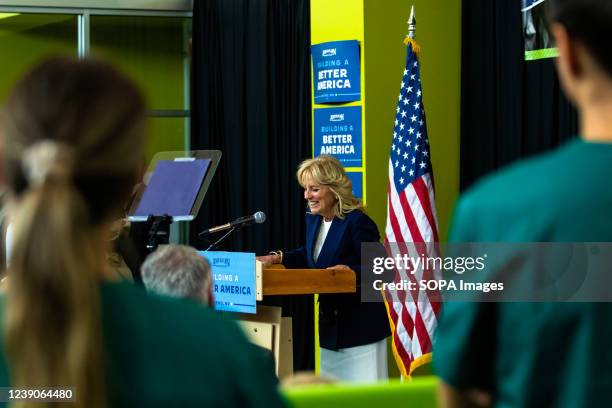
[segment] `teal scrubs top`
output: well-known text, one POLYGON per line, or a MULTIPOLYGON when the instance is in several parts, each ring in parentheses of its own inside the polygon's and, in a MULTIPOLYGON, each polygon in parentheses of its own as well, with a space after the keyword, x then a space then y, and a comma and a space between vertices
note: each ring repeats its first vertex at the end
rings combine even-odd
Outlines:
MULTIPOLYGON (((612 338, 612 303, 469 303, 449 302, 444 305, 434 346, 434 369, 443 381, 458 389, 477 389, 490 391, 494 405, 500 407, 552 406, 559 407, 612 406, 612 355, 609 351, 612 338)), ((612 144, 587 142, 577 139, 548 154, 518 163, 480 182, 463 196, 456 208, 450 235, 450 242, 612 242, 612 144)))

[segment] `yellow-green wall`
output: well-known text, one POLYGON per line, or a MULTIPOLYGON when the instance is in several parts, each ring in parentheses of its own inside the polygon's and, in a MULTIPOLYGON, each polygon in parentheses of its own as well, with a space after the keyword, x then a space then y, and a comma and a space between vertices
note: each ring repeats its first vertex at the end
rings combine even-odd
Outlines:
POLYGON ((37 14, 23 15, 15 14, 8 17, 0 19, 0 105, 2 105, 11 90, 24 73, 43 57, 49 54, 57 54, 77 57, 77 20, 75 16, 65 15, 43 15, 37 14))

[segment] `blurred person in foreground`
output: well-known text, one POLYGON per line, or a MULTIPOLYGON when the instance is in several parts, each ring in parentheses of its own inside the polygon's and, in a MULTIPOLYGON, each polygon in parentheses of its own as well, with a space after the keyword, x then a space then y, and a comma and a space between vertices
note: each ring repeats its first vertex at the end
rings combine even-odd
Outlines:
MULTIPOLYGON (((524 161, 480 182, 463 196, 456 209, 450 240, 455 242, 612 242, 612 88, 612 3, 608 0, 550 0, 551 26, 559 51, 557 68, 563 88, 578 109, 580 117, 580 136, 550 153, 524 161)), ((442 380, 441 393, 443 406, 489 405, 503 407, 577 407, 612 406, 612 361, 609 351, 612 334, 612 303, 517 303, 448 303, 443 309, 434 350, 434 367, 442 380)))
POLYGON ((160 246, 146 258, 142 266, 141 271, 143 282, 147 291, 169 296, 196 300, 210 307, 214 306, 214 298, 212 288, 212 276, 210 263, 193 248, 183 245, 168 244, 160 246))
MULTIPOLYGON (((4 172, 10 196, 11 219, 14 224, 14 243, 9 273, 10 285, 0 303, 2 347, 0 351, 0 386, 22 388, 73 387, 76 400, 65 405, 70 407, 263 406, 282 406, 274 373, 259 369, 259 361, 249 353, 246 340, 234 323, 226 321, 207 308, 192 303, 148 295, 130 283, 112 281, 105 255, 110 249, 110 223, 118 218, 135 181, 144 151, 145 106, 142 96, 132 83, 107 64, 99 61, 52 58, 41 62, 19 82, 8 99, 1 120, 4 172)), ((27 401, 18 406, 33 406, 35 402, 27 401)))
POLYGON ((288 252, 258 257, 266 265, 282 263, 289 268, 309 268, 352 269, 356 274, 358 288, 356 293, 319 294, 319 333, 321 374, 336 380, 355 382, 372 382, 388 379, 387 351, 386 340, 390 333, 385 307, 382 301, 378 303, 361 302, 359 284, 361 277, 361 243, 379 242, 380 237, 376 224, 364 211, 361 201, 352 195, 352 184, 340 162, 332 156, 322 156, 302 162, 297 170, 297 178, 304 191, 304 198, 308 204, 306 216, 306 244, 302 247, 288 252))

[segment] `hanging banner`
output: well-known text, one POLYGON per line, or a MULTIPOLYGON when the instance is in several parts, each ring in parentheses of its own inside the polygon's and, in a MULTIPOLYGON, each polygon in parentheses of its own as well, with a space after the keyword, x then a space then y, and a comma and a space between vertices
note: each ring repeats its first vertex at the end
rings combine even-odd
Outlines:
POLYGON ((313 78, 314 100, 315 104, 341 102, 360 101, 360 71, 359 44, 357 40, 347 40, 345 41, 338 41, 316 44, 311 47, 313 66, 313 78))
POLYGON ((215 310, 255 314, 256 312, 256 293, 255 254, 251 253, 198 251, 202 256, 206 258, 211 266, 213 277, 213 291, 215 303, 215 310))
POLYGON ((347 177, 351 180, 352 184, 352 192, 354 196, 358 198, 363 199, 363 173, 361 172, 347 172, 347 177))
POLYGON ((314 153, 316 157, 323 154, 335 156, 341 163, 345 167, 362 167, 362 126, 361 119, 362 111, 360 106, 353 106, 351 107, 328 108, 314 109, 314 153))
POLYGON ((521 5, 523 24, 523 32, 525 51, 525 60, 535 60, 547 58, 554 58, 558 56, 558 52, 554 45, 553 38, 549 31, 546 17, 549 5, 546 0, 521 0, 521 5))

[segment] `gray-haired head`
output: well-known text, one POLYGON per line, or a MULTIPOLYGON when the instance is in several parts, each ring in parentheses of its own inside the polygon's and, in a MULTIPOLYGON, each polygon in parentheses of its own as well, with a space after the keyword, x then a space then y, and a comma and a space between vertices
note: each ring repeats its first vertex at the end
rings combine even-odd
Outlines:
POLYGON ((212 304, 211 287, 212 280, 210 263, 194 249, 188 246, 171 244, 161 246, 147 257, 141 268, 143 282, 147 290, 153 292, 174 297, 195 299, 207 304, 212 304))

